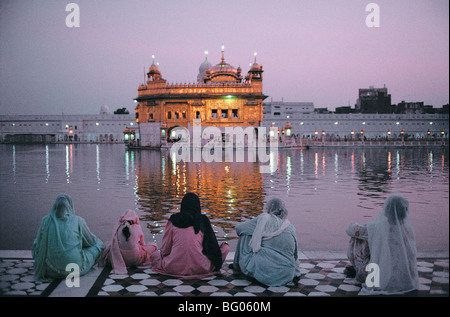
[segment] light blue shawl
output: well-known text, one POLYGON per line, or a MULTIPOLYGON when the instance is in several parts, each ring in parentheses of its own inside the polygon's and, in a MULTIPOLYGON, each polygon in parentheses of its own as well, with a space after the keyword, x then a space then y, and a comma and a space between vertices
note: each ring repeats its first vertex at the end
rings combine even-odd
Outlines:
POLYGON ((300 272, 298 260, 297 241, 295 227, 286 219, 287 213, 283 203, 278 199, 272 199, 268 204, 267 211, 260 215, 248 221, 241 223, 236 226, 236 232, 239 237, 236 249, 234 261, 234 267, 241 270, 243 274, 253 277, 261 283, 270 286, 278 286, 285 285, 293 281, 294 277, 300 276, 300 272))
POLYGON ((43 218, 32 248, 32 254, 34 259, 35 279, 39 281, 48 281, 48 278, 64 278, 71 272, 66 270, 67 264, 72 263, 77 264, 80 270, 80 275, 86 274, 99 259, 103 251, 104 247, 103 242, 91 233, 84 219, 75 215, 72 199, 68 194, 61 194, 56 199, 50 214, 43 218))

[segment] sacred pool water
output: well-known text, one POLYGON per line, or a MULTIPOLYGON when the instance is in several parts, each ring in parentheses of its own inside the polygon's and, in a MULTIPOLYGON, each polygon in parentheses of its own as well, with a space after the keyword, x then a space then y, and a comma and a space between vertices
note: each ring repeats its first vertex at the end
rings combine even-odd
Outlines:
POLYGON ((262 212, 266 201, 272 197, 280 197, 285 201, 289 211, 289 218, 296 228, 300 250, 317 250, 346 251, 348 238, 344 232, 350 222, 366 223, 377 218, 386 197, 392 194, 400 194, 409 200, 411 220, 415 231, 419 251, 449 251, 449 148, 392 148, 384 149, 356 148, 336 149, 280 150, 272 157, 270 169, 261 174, 261 162, 249 162, 248 157, 242 162, 203 162, 178 162, 171 151, 129 150, 121 144, 74 144, 22 145, 0 144, 0 249, 30 249, 42 217, 48 214, 58 193, 67 193, 73 197, 76 214, 85 218, 92 232, 105 242, 110 240, 113 228, 117 220, 126 209, 135 209, 140 216, 146 240, 160 243, 165 223, 172 213, 178 212, 181 199, 186 192, 194 191, 201 197, 202 207, 214 226, 219 241, 228 241, 233 252, 236 242, 235 225, 262 212))

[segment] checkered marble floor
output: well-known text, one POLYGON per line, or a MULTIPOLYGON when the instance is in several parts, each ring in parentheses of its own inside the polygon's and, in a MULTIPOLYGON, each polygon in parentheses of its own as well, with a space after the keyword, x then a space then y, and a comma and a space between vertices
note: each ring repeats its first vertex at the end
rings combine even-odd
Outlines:
MULTIPOLYGON (((126 275, 116 275, 109 272, 96 296, 238 296, 276 297, 283 296, 356 296, 360 290, 359 286, 344 283, 344 269, 348 262, 344 260, 302 260, 300 264, 302 274, 298 285, 291 283, 285 286, 277 287, 268 287, 256 281, 250 279, 228 267, 229 262, 225 263, 220 274, 200 280, 181 280, 155 273, 149 268, 134 268, 126 275)), ((409 296, 448 296, 449 270, 448 259, 440 260, 435 259, 429 260, 420 259, 419 263, 420 289, 409 296)))
POLYGON ((34 276, 33 259, 1 259, 0 264, 0 296, 42 296, 47 294, 46 289, 48 289, 51 283, 44 283, 35 281, 34 276))
MULTIPOLYGON (((158 297, 163 296, 180 296, 187 297, 210 296, 280 297, 291 296, 356 296, 361 287, 345 283, 343 271, 348 262, 344 260, 301 260, 300 265, 302 273, 300 281, 296 286, 292 283, 281 287, 268 287, 248 278, 228 267, 231 262, 227 261, 222 268, 221 273, 204 279, 182 280, 154 273, 150 267, 142 267, 130 268, 127 275, 115 275, 109 267, 104 268, 88 291, 87 296, 113 297, 142 296, 158 297)), ((34 272, 32 259, 1 259, 0 266, 0 296, 49 296, 60 283, 65 283, 61 280, 54 280, 49 283, 43 283, 35 282, 33 276, 34 272)), ((434 259, 418 259, 418 265, 420 284, 420 289, 407 296, 449 296, 449 259, 434 259)))

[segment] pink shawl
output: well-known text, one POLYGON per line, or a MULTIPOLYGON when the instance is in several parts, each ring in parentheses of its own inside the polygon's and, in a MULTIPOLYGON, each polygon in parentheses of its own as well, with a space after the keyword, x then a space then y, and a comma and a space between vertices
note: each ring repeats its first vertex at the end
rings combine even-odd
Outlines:
POLYGON ((104 266, 108 259, 110 261, 113 268, 115 274, 127 274, 128 271, 119 246, 118 236, 118 232, 122 225, 129 221, 134 224, 139 224, 139 219, 134 210, 127 210, 125 214, 120 218, 114 229, 112 237, 111 243, 106 247, 101 259, 99 262, 99 266, 104 266))

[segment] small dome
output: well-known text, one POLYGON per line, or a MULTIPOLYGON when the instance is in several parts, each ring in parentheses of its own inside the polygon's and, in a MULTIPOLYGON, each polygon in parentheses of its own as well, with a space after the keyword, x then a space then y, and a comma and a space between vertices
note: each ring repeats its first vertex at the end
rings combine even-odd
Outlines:
POLYGON ((203 72, 207 70, 208 68, 209 70, 212 66, 206 58, 205 61, 201 64, 199 68, 199 72, 203 72))
POLYGON ((199 72, 197 77, 197 81, 200 82, 206 77, 206 71, 210 69, 212 66, 207 59, 206 57, 205 60, 202 64, 201 64, 199 68, 199 72))
POLYGON ((251 67, 250 70, 251 71, 261 71, 261 66, 255 62, 254 62, 251 67))
POLYGON ((214 66, 210 69, 211 72, 215 72, 232 73, 237 73, 237 69, 232 66, 229 64, 223 61, 220 62, 220 63, 214 66))
POLYGON ((148 73, 153 75, 154 74, 160 74, 160 72, 157 66, 154 63, 150 66, 149 71, 148 73))
POLYGON ((100 112, 101 115, 106 114, 111 114, 109 107, 105 104, 104 103, 101 107, 100 112))
POLYGON ((153 81, 157 80, 161 80, 162 78, 162 77, 161 73, 158 68, 156 64, 155 66, 155 62, 153 62, 149 69, 149 71, 147 74, 149 80, 153 81))

